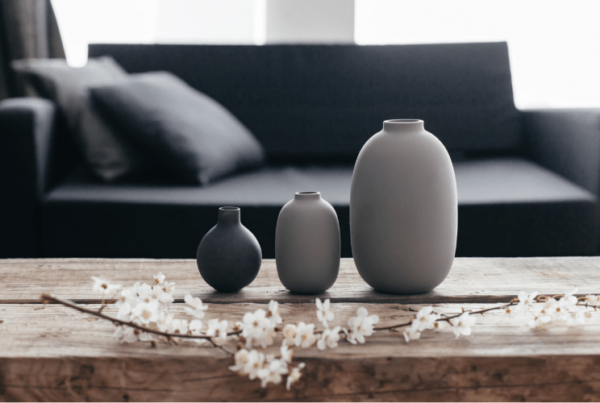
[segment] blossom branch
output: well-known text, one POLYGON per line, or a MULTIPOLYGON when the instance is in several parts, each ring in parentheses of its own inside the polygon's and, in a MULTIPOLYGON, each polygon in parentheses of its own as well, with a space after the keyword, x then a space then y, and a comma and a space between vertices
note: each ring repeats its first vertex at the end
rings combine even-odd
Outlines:
MULTIPOLYGON (((214 342, 213 337, 205 335, 193 335, 168 333, 142 326, 130 321, 126 321, 103 314, 101 311, 97 311, 80 306, 70 301, 61 299, 47 294, 42 294, 41 297, 43 303, 57 303, 74 309, 109 321, 117 325, 122 325, 127 326, 149 333, 164 337, 170 340, 175 338, 196 339, 201 339, 210 341, 215 347, 222 347, 214 342)), ((227 332, 227 336, 239 335, 242 331, 227 332)), ((221 348, 224 351, 231 355, 233 354, 221 348)))
MULTIPOLYGON (((506 309, 518 303, 518 300, 514 299, 512 301, 506 304, 500 306, 488 308, 477 311, 470 311, 469 314, 473 315, 477 314, 482 315, 485 313, 496 310, 506 309)), ((398 324, 382 327, 374 327, 373 331, 374 330, 393 330, 397 328, 410 326, 413 321, 398 324)), ((436 320, 438 322, 444 321, 450 323, 451 319, 457 318, 467 311, 463 311, 463 312, 449 316, 442 317, 436 320)))

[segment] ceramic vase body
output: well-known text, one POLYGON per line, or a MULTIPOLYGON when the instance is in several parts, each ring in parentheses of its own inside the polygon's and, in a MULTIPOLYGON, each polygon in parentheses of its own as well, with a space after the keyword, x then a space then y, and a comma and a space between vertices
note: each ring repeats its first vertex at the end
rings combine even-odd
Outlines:
POLYGON ((276 230, 276 260, 278 275, 283 285, 292 292, 304 294, 319 294, 324 292, 334 284, 338 276, 340 261, 341 247, 339 223, 336 212, 330 204, 322 199, 319 192, 298 192, 295 197, 282 208, 278 218, 276 230))
POLYGON ((197 251, 197 263, 200 274, 207 283, 218 291, 229 292, 237 291, 250 284, 258 274, 262 259, 262 254, 260 246, 254 235, 240 223, 240 209, 236 207, 220 207, 217 225, 210 230, 201 241, 197 251))
POLYGON ((440 141, 433 135, 425 130, 423 120, 406 119, 385 121, 383 130, 371 137, 359 153, 353 174, 350 205, 350 216, 352 251, 356 266, 363 279, 378 291, 401 294, 427 292, 439 285, 448 275, 454 258, 456 247, 458 213, 455 175, 449 154, 440 141))

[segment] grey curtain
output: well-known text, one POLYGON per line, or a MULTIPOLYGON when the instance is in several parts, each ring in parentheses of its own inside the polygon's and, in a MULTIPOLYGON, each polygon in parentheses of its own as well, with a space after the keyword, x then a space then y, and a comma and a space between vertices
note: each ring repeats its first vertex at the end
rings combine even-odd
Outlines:
POLYGON ((9 97, 23 95, 23 88, 10 66, 11 61, 26 58, 64 58, 65 55, 55 15, 49 0, 0 0, 0 100, 9 97))

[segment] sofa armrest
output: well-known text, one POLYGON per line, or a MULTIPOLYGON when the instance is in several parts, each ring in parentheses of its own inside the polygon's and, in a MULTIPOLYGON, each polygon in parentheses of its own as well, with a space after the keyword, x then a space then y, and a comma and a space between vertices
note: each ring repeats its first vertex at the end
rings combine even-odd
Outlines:
POLYGON ((47 100, 28 98, 14 98, 0 102, 0 186, 2 190, 0 201, 0 257, 38 257, 41 229, 41 199, 49 184, 51 151, 56 112, 54 104, 47 100))
POLYGON ((600 195, 600 108, 595 109, 558 109, 522 111, 523 115, 526 146, 532 159, 549 169, 561 175, 596 195, 600 195))

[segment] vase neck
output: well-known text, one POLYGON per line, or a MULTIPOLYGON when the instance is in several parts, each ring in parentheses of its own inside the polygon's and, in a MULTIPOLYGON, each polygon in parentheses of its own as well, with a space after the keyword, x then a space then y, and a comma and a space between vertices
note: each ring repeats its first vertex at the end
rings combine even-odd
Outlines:
POLYGON ((383 131, 390 133, 398 133, 403 134, 412 133, 416 133, 420 132, 424 130, 424 121, 416 119, 395 119, 384 121, 383 126, 383 131))
POLYGON ((218 221, 219 224, 236 225, 241 223, 240 214, 240 208, 231 206, 228 206, 219 208, 218 221))
POLYGON ((295 195, 294 200, 299 201, 309 201, 320 200, 321 196, 320 192, 316 192, 312 191, 313 192, 299 192, 295 193, 295 195))

